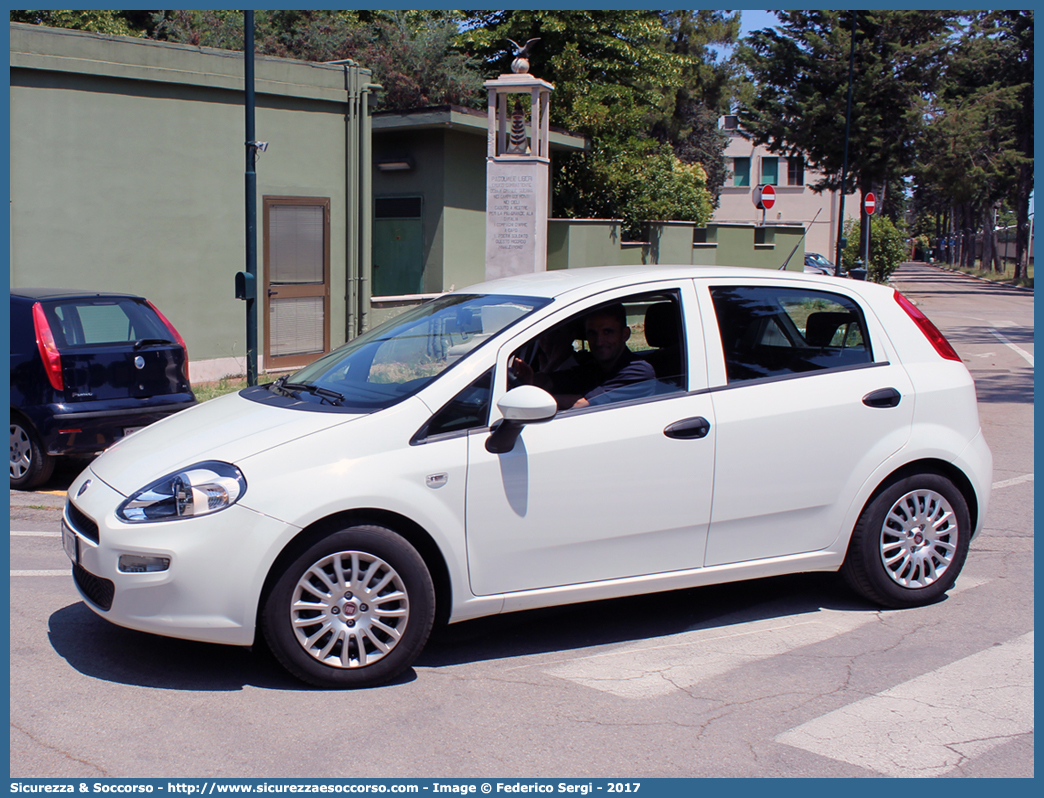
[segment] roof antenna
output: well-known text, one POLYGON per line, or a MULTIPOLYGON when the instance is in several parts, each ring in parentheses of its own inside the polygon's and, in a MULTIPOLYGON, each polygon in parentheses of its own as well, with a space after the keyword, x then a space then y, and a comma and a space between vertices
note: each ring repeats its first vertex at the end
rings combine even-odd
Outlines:
POLYGON ((821 207, 815 216, 808 226, 790 254, 778 270, 785 270, 791 259, 796 252, 797 248, 800 246, 807 234, 808 230, 815 222, 822 210, 821 207))

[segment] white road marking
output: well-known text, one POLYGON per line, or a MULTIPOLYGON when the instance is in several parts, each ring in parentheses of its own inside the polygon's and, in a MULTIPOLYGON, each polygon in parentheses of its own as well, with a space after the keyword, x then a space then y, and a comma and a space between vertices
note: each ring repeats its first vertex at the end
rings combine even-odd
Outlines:
POLYGON ((11 530, 10 535, 14 537, 60 537, 61 533, 57 531, 23 531, 11 530))
POLYGON ((1029 633, 1006 643, 997 645, 799 726, 774 738, 777 742, 868 769, 890 777, 937 777, 947 774, 962 763, 1020 735, 1034 732, 1034 633, 1029 633))
POLYGON ((992 488, 995 489, 999 489, 1009 487, 1031 481, 1034 481, 1034 475, 1033 473, 993 483, 992 488))
MULTIPOLYGON (((538 665, 544 673, 624 698, 637 699, 657 698, 681 689, 687 689, 747 664, 771 658, 805 646, 816 644, 894 615, 896 611, 838 611, 822 609, 816 611, 779 618, 761 620, 723 627, 719 619, 713 628, 693 630, 664 638, 657 644, 640 644, 553 664, 543 663, 538 665)), ((962 575, 950 595, 982 585, 986 580, 962 575)))
POLYGON ((1027 361, 1030 366, 1034 368, 1034 356, 1013 343, 995 329, 989 329, 990 333, 1006 346, 1014 351, 1027 361))

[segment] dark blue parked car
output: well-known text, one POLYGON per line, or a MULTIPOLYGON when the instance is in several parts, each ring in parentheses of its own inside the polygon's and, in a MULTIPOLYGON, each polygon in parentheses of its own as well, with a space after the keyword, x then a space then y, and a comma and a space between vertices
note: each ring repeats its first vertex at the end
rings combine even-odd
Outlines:
POLYGON ((11 294, 11 459, 10 463, 11 489, 27 490, 46 482, 54 469, 56 455, 93 455, 135 430, 195 404, 189 381, 187 351, 183 340, 167 319, 146 299, 131 295, 44 289, 12 289, 11 294))

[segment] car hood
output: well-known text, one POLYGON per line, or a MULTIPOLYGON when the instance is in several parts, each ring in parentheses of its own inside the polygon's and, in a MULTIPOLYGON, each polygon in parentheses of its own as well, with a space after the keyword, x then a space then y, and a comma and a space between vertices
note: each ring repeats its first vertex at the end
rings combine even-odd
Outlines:
POLYGON ((98 477, 125 496, 137 491, 154 480, 205 459, 235 463, 261 451, 359 418, 362 414, 313 412, 264 405, 244 398, 237 394, 228 394, 171 416, 117 442, 93 462, 91 468, 98 477))

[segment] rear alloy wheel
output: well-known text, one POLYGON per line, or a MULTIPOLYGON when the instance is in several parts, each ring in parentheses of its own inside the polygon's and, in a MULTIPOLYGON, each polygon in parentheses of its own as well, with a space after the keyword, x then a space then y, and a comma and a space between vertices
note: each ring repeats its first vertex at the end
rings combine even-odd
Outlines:
POLYGON ((865 509, 855 527, 842 572, 849 585, 869 600, 887 607, 902 608, 927 604, 938 600, 952 587, 964 564, 968 550, 971 532, 969 511, 963 495, 948 479, 937 474, 927 473, 901 479, 878 494, 865 509))
POLYGON ((19 418, 12 415, 10 423, 10 488, 17 490, 29 490, 46 482, 52 475, 55 464, 55 458, 44 451, 34 431, 19 418))
POLYGON ((321 687, 352 688, 373 686, 394 679, 408 668, 425 645, 434 620, 435 597, 432 581, 423 559, 409 542, 390 530, 377 526, 356 526, 321 539, 296 558, 278 578, 265 604, 261 623, 266 641, 278 660, 299 679, 321 687))

